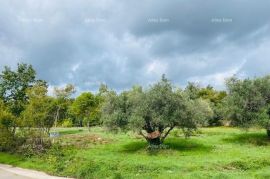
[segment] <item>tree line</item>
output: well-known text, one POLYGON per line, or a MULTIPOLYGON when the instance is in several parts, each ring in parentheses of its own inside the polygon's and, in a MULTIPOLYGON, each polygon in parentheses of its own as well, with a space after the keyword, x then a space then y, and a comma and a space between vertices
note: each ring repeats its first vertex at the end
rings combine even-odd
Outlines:
POLYGON ((131 89, 120 92, 108 88, 105 84, 101 84, 98 92, 94 93, 88 92, 84 92, 75 97, 75 87, 69 84, 64 87, 55 87, 52 96, 48 96, 48 85, 46 81, 37 79, 36 72, 31 65, 23 64, 18 64, 17 69, 13 70, 9 67, 5 67, 0 75, 0 151, 7 151, 11 150, 22 151, 26 148, 30 148, 34 150, 42 151, 50 146, 50 131, 52 127, 88 127, 101 125, 112 131, 133 131, 139 134, 151 145, 158 145, 162 144, 171 131, 176 128, 180 128, 186 137, 190 136, 198 127, 227 125, 244 127, 246 128, 255 126, 265 128, 270 138, 270 76, 260 77, 249 79, 240 79, 233 77, 226 80, 226 91, 221 91, 217 90, 210 86, 202 87, 195 83, 190 83, 183 89, 174 85, 163 75, 159 81, 147 87, 135 85, 131 89))

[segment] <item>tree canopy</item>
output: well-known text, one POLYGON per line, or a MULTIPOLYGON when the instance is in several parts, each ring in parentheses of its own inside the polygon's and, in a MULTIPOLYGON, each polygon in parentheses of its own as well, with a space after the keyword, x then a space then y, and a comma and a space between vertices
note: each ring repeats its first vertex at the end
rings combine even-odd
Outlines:
POLYGON ((81 94, 74 100, 74 101, 72 105, 70 107, 70 112, 78 119, 81 126, 83 122, 87 123, 87 126, 90 127, 91 123, 94 123, 96 118, 95 117, 96 114, 98 109, 99 101, 98 101, 96 96, 93 94, 89 92, 85 92, 81 94))
POLYGON ((161 144, 171 131, 176 127, 181 128, 187 137, 194 130, 196 130, 197 126, 205 122, 206 118, 212 115, 212 111, 207 102, 200 99, 189 99, 188 94, 178 89, 174 89, 170 81, 163 76, 161 80, 144 91, 141 87, 133 87, 132 90, 123 92, 120 94, 112 93, 105 103, 103 110, 103 119, 105 124, 112 130, 119 129, 132 129, 140 134, 151 144, 157 145, 161 144))
POLYGON ((229 117, 232 121, 234 125, 243 127, 260 126, 266 129, 270 138, 270 76, 266 76, 258 78, 250 79, 245 79, 241 80, 234 77, 227 80, 228 95, 227 102, 228 111, 229 117))
MULTIPOLYGON (((17 69, 13 70, 6 66, 0 75, 0 142, 4 145, 0 145, 0 150, 3 150, 5 145, 10 147, 16 143, 16 139, 23 136, 22 132, 39 134, 39 137, 48 136, 50 129, 61 125, 65 122, 67 126, 80 126, 105 125, 109 130, 116 131, 127 131, 132 130, 136 132, 146 139, 150 145, 158 145, 162 144, 171 131, 176 128, 182 129, 183 133, 186 137, 190 136, 199 126, 218 125, 222 125, 221 121, 226 118, 231 121, 231 125, 244 127, 246 128, 256 126, 265 128, 270 138, 270 76, 259 77, 251 79, 240 79, 233 77, 226 81, 227 91, 219 91, 210 86, 202 87, 195 83, 190 83, 183 89, 176 87, 163 75, 161 80, 145 88, 137 85, 128 90, 117 92, 110 89, 105 84, 101 84, 98 92, 94 93, 88 92, 84 92, 75 97, 75 86, 69 84, 63 87, 55 87, 53 96, 48 96, 48 87, 46 82, 41 80, 36 80, 36 73, 31 65, 23 64, 18 64, 17 69)), ((30 136, 24 136, 25 140, 30 136)))
POLYGON ((55 109, 54 102, 52 97, 47 96, 47 86, 43 84, 35 84, 35 85, 27 90, 27 94, 29 98, 29 103, 26 107, 22 114, 22 123, 21 127, 31 128, 38 129, 41 135, 45 134, 46 135, 50 134, 49 133, 50 128, 53 126, 54 122, 54 117, 53 112, 55 109))

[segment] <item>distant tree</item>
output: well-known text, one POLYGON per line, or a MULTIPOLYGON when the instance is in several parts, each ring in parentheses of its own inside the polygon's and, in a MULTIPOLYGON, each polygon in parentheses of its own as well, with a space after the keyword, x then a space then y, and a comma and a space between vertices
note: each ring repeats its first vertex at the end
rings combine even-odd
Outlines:
POLYGON ((46 135, 48 136, 50 130, 54 123, 54 116, 53 112, 54 108, 55 107, 53 102, 54 102, 52 97, 47 96, 47 88, 48 87, 43 84, 35 84, 35 85, 27 90, 27 94, 29 98, 29 103, 26 107, 25 111, 22 114, 22 127, 33 130, 38 130, 38 131, 41 136, 46 135))
POLYGON ((101 96, 106 95, 107 92, 108 94, 109 90, 107 85, 102 83, 101 85, 100 83, 99 92, 98 90, 98 95, 101 96))
POLYGON ((70 112, 79 120, 80 127, 81 126, 83 125, 83 121, 86 122, 88 127, 90 127, 90 125, 94 123, 95 115, 98 105, 98 101, 96 99, 95 95, 89 92, 85 92, 83 93, 77 97, 73 103, 70 108, 70 112))
POLYGON ((107 100, 103 108, 103 119, 106 126, 112 130, 116 130, 119 128, 125 130, 134 130, 143 136, 147 140, 150 145, 161 145, 171 131, 176 127, 180 127, 186 136, 189 136, 192 131, 196 130, 197 126, 204 122, 205 118, 212 114, 211 108, 209 107, 208 103, 198 99, 193 100, 189 99, 185 93, 179 90, 174 90, 171 83, 163 75, 161 81, 155 84, 148 89, 143 91, 141 87, 133 87, 132 90, 123 92, 121 94, 111 93, 110 97, 107 100))
POLYGON ((227 94, 226 91, 219 91, 215 90, 212 86, 208 85, 207 87, 200 87, 198 84, 189 82, 186 88, 185 87, 185 92, 187 93, 189 98, 193 100, 198 99, 202 99, 208 102, 210 106, 213 111, 213 115, 206 120, 208 120, 208 124, 207 125, 213 126, 217 126, 222 124, 222 120, 225 119, 225 112, 224 108, 225 104, 225 98, 227 94))
POLYGON ((200 86, 197 84, 192 82, 188 82, 188 84, 185 89, 186 94, 188 94, 188 97, 192 100, 194 100, 200 98, 200 86))
POLYGON ((62 88, 59 88, 55 87, 54 90, 55 103, 56 107, 54 113, 54 119, 55 127, 57 127, 59 121, 60 122, 62 120, 67 118, 69 106, 71 105, 72 101, 71 102, 71 97, 75 92, 75 88, 73 85, 69 84, 62 88))
POLYGON ((252 79, 247 79, 241 80, 234 77, 227 80, 228 95, 227 100, 228 113, 230 118, 233 122, 234 125, 243 127, 247 128, 253 126, 260 126, 266 129, 269 137, 270 137, 270 75, 265 77, 252 79))
POLYGON ((226 119, 225 118, 225 109, 224 111, 225 103, 225 98, 227 95, 226 91, 218 91, 213 88, 213 87, 208 85, 207 87, 199 89, 198 96, 203 99, 208 101, 213 111, 213 115, 210 119, 209 117, 208 124, 211 126, 217 126, 222 124, 222 120, 226 119))
POLYGON ((106 84, 101 84, 99 88, 99 90, 97 94, 95 96, 96 106, 90 115, 93 122, 94 120, 96 124, 101 124, 102 107, 105 101, 108 96, 112 91, 113 90, 110 90, 106 84))

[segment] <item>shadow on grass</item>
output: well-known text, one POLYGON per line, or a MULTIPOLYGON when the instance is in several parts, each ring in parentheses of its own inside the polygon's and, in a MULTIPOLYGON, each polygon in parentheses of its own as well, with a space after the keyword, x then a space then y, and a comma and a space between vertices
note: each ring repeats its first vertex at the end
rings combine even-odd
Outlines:
POLYGON ((212 150, 212 146, 205 145, 196 141, 195 141, 191 139, 182 139, 172 138, 167 140, 166 140, 164 144, 170 147, 169 148, 169 149, 178 150, 176 151, 195 152, 193 151, 202 152, 208 152, 212 150))
POLYGON ((190 139, 183 139, 175 138, 172 138, 165 140, 163 149, 156 149, 152 150, 148 149, 148 143, 144 141, 138 141, 129 143, 123 146, 123 150, 121 150, 121 152, 132 153, 134 153, 140 150, 149 150, 147 151, 151 154, 156 154, 160 151, 172 150, 186 152, 208 152, 212 150, 212 146, 208 146, 198 142, 194 141, 190 139))
POLYGON ((135 142, 131 142, 127 144, 124 145, 122 150, 121 151, 128 153, 134 153, 142 149, 146 149, 148 145, 147 142, 143 141, 137 141, 135 142))
POLYGON ((257 146, 265 146, 270 144, 270 141, 266 134, 262 133, 245 133, 241 134, 236 134, 232 137, 224 138, 223 141, 232 143, 245 144, 251 144, 257 146))

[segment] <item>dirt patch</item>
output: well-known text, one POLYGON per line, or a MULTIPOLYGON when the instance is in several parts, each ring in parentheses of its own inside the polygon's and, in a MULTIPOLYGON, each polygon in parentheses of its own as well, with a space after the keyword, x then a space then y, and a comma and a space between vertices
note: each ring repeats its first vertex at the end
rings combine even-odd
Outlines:
POLYGON ((249 159, 251 160, 241 161, 242 160, 238 161, 234 161, 228 164, 223 166, 222 168, 226 170, 239 170, 244 171, 254 169, 258 169, 266 167, 270 165, 270 162, 266 159, 249 159))
POLYGON ((111 139, 106 139, 101 137, 101 136, 94 134, 90 134, 80 135, 75 134, 71 135, 67 135, 59 138, 58 140, 61 144, 63 146, 72 146, 80 148, 87 148, 93 145, 97 145, 106 144, 112 141, 111 139))

